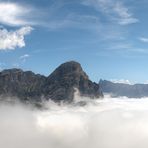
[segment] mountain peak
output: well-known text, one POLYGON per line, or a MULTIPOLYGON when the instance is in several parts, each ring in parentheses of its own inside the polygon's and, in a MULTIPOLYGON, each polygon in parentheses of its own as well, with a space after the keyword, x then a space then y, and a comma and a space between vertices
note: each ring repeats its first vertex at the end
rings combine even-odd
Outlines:
POLYGON ((79 63, 75 61, 68 61, 70 62, 66 62, 62 64, 57 68, 56 67, 55 71, 47 78, 52 79, 59 77, 59 79, 63 77, 63 76, 66 77, 74 75, 72 76, 76 77, 80 77, 81 76, 85 78, 86 79, 88 79, 88 76, 87 75, 83 70, 80 63, 79 63))
POLYGON ((61 64, 49 77, 48 76, 46 87, 47 85, 47 89, 46 91, 48 95, 49 99, 50 98, 54 96, 54 99, 62 100, 65 98, 70 101, 71 100, 74 98, 75 87, 76 88, 79 90, 81 96, 86 96, 94 98, 96 97, 97 98, 102 97, 102 94, 100 90, 99 85, 90 81, 88 76, 87 75, 83 70, 81 66, 78 62, 72 61, 61 64))

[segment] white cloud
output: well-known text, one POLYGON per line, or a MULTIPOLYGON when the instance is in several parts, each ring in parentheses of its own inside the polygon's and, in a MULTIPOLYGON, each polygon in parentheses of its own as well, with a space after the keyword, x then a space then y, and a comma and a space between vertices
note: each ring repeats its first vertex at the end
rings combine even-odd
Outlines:
POLYGON ((23 62, 27 61, 25 60, 31 56, 29 54, 25 54, 21 56, 20 55, 20 60, 22 60, 23 62))
POLYGON ((9 31, 6 29, 0 29, 0 50, 13 50, 18 47, 21 48, 25 46, 25 42, 24 39, 25 35, 31 34, 30 33, 33 29, 32 27, 28 26, 26 26, 14 31, 9 31))
POLYGON ((31 56, 27 54, 23 54, 25 55, 20 56, 20 59, 25 59, 31 56))
POLYGON ((142 37, 140 37, 139 40, 143 42, 148 43, 148 38, 142 37))
POLYGON ((5 24, 12 26, 15 26, 30 25, 34 23, 26 18, 27 16, 30 17, 33 13, 33 9, 32 9, 28 7, 22 6, 18 4, 9 2, 0 2, 0 23, 5 24))
POLYGON ((131 85, 132 83, 128 80, 122 79, 118 80, 116 79, 112 79, 110 80, 114 83, 118 83, 129 84, 131 85))
MULTIPOLYGON (((38 110, 23 106, 24 105, 8 105, 0 104, 0 143, 0 148, 42 148, 40 147, 49 148, 114 148, 148 148, 148 127, 147 129, 148 121, 147 117, 148 113, 148 98, 134 99, 127 99, 124 97, 122 98, 107 98, 95 100, 96 99, 85 100, 86 104, 85 106, 61 105, 56 105, 55 103, 49 102, 45 110, 38 110)), ((9 98, 10 101, 15 98, 9 98)))
POLYGON ((97 11, 100 11, 112 20, 117 22, 118 24, 122 25, 126 25, 138 22, 139 20, 133 16, 133 15, 130 11, 128 7, 127 7, 121 2, 114 0, 86 0, 88 1, 83 1, 83 2, 84 5, 88 5, 93 7, 96 8, 97 11))

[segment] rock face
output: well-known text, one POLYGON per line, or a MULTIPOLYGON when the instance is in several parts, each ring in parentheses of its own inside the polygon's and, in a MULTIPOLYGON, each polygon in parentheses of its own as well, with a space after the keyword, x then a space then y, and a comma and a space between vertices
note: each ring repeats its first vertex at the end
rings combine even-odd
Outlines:
POLYGON ((108 93, 112 95, 114 97, 125 96, 131 98, 135 98, 148 97, 148 84, 136 84, 132 85, 120 83, 115 83, 105 80, 100 80, 99 84, 103 92, 104 93, 108 93))
POLYGON ((20 100, 28 100, 31 98, 33 102, 33 99, 40 99, 42 93, 42 89, 44 85, 46 78, 46 77, 39 75, 37 75, 30 71, 23 72, 21 69, 8 69, 10 70, 5 70, 0 73, 0 95, 4 97, 13 97, 11 96, 17 97, 22 99, 20 100))
POLYGON ((12 97, 12 96, 20 98, 22 100, 27 101, 25 100, 32 101, 40 101, 42 97, 46 99, 51 99, 55 101, 65 100, 66 101, 72 101, 74 97, 75 88, 77 88, 82 96, 88 96, 92 98, 98 98, 103 97, 103 95, 98 84, 91 82, 86 74, 83 70, 80 64, 74 61, 73 61, 62 64, 58 67, 52 74, 47 77, 37 74, 32 73, 34 72, 28 71, 25 72, 20 69, 11 69, 0 72, 0 95, 3 97, 12 97))
POLYGON ((82 96, 87 96, 93 98, 95 97, 98 98, 103 96, 98 84, 91 82, 79 63, 72 61, 70 62, 68 62, 61 65, 47 78, 46 87, 46 93, 48 97, 48 98, 52 98, 56 100, 64 100, 64 98, 67 98, 67 100, 71 101, 72 98, 73 100, 75 88, 77 88, 82 96))

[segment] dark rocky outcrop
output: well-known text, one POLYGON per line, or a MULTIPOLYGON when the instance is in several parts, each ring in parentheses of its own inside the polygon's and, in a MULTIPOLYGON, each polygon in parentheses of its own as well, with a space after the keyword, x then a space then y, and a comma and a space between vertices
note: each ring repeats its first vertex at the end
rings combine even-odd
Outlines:
POLYGON ((32 73, 34 72, 28 71, 25 72, 20 69, 13 69, 3 70, 0 74, 0 92, 1 98, 10 97, 14 96, 24 101, 41 101, 42 97, 46 99, 51 99, 55 101, 63 100, 68 101, 72 101, 74 97, 75 88, 79 90, 81 96, 88 96, 92 98, 99 98, 103 96, 103 95, 98 84, 91 82, 86 74, 83 70, 80 64, 74 61, 73 61, 62 64, 58 67, 52 74, 47 77, 37 74, 32 73))
POLYGON ((125 96, 131 98, 137 98, 148 97, 148 84, 134 84, 134 85, 119 83, 115 83, 105 80, 100 80, 99 84, 103 92, 104 93, 108 93, 112 95, 114 97, 125 96))
POLYGON ((79 90, 81 96, 87 96, 93 98, 98 98, 103 96, 101 91, 100 90, 99 85, 90 81, 87 75, 83 70, 80 64, 76 62, 73 61, 62 64, 47 78, 45 89, 46 87, 46 93, 44 94, 47 94, 48 98, 52 98, 55 100, 64 100, 64 98, 67 98, 67 100, 71 101, 72 98, 73 100, 75 88, 79 90))
POLYGON ((31 98, 32 102, 34 100, 40 100, 42 93, 42 89, 44 85, 46 79, 47 78, 38 74, 37 75, 30 71, 27 71, 25 72, 20 69, 9 69, 7 70, 3 70, 0 74, 0 95, 4 97, 0 97, 2 98, 7 97, 12 97, 12 96, 20 98, 23 101, 30 100, 31 98))

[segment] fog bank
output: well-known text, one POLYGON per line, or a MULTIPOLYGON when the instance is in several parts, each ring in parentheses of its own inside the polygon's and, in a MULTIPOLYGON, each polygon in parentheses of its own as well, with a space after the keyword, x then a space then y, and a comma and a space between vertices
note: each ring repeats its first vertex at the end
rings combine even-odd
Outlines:
POLYGON ((20 104, 12 104, 14 105, 2 104, 0 106, 0 147, 3 148, 92 148, 140 148, 138 147, 147 148, 148 146, 148 139, 147 141, 148 133, 148 98, 143 99, 111 98, 107 98, 100 100, 91 100, 87 98, 87 104, 83 106, 79 106, 77 102, 84 99, 80 98, 76 98, 75 104, 69 105, 63 105, 65 104, 58 105, 52 102, 47 102, 46 106, 47 110, 41 110, 33 109, 20 104))

